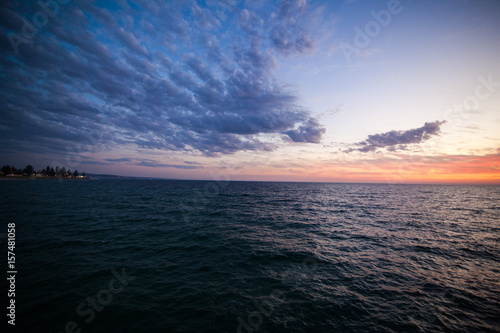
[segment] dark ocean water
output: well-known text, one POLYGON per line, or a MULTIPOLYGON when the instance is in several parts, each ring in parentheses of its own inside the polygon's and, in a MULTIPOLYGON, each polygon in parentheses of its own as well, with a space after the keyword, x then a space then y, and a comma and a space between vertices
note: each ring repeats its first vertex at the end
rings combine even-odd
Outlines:
POLYGON ((365 184, 280 183, 135 180, 100 180, 74 181, 38 180, 34 181, 0 181, 2 234, 2 251, 6 253, 7 222, 16 222, 16 266, 18 271, 16 285, 16 328, 18 332, 63 332, 67 331, 96 332, 467 332, 500 332, 500 186, 379 185, 365 184))

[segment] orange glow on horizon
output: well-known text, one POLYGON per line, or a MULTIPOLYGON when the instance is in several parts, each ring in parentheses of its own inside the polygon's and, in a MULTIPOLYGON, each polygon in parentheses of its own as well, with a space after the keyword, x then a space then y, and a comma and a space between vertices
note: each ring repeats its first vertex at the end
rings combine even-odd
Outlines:
POLYGON ((387 158, 382 158, 370 161, 366 160, 361 161, 343 162, 332 163, 328 165, 323 164, 316 167, 306 167, 299 170, 280 171, 278 175, 275 170, 262 170, 256 173, 254 169, 252 173, 243 172, 235 178, 240 180, 299 181, 321 182, 390 183, 448 183, 477 184, 500 184, 500 155, 473 156, 455 155, 427 156, 409 159, 387 158))

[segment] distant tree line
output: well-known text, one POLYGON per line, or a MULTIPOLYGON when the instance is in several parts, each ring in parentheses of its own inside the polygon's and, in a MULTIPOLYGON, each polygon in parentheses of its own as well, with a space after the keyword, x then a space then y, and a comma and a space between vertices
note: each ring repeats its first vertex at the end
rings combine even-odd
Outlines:
MULTIPOLYGON (((71 178, 75 178, 80 176, 78 170, 73 171, 64 167, 60 168, 57 165, 55 168, 48 166, 40 171, 36 171, 32 165, 28 165, 23 169, 16 169, 14 166, 4 165, 1 170, 0 176, 5 177, 9 175, 25 176, 32 177, 30 176, 48 177, 71 178)), ((81 177, 85 177, 85 172, 81 173, 81 177)))

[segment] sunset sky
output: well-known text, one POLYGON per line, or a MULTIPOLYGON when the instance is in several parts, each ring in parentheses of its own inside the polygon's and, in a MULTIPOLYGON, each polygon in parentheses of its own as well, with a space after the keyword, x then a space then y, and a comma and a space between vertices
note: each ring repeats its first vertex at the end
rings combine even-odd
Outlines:
POLYGON ((0 124, 0 163, 23 167, 30 163, 39 169, 57 165, 90 173, 185 179, 205 179, 406 183, 500 183, 500 1, 472 0, 311 1, 303 0, 282 1, 244 0, 168 1, 142 0, 92 1, 50 0, 38 5, 37 1, 4 1, 0 6, 0 97, 2 102, 0 124))

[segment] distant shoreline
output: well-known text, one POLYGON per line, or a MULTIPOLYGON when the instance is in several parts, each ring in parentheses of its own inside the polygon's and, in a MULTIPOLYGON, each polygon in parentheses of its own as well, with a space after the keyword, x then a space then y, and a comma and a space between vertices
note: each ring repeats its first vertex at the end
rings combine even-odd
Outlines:
POLYGON ((11 176, 9 177, 0 177, 0 180, 51 180, 88 180, 91 178, 87 177, 51 177, 23 176, 11 176))

